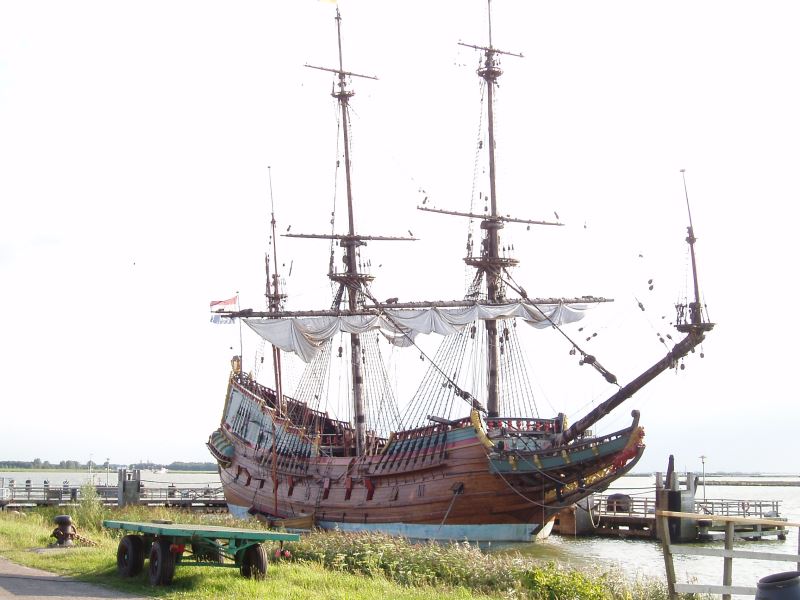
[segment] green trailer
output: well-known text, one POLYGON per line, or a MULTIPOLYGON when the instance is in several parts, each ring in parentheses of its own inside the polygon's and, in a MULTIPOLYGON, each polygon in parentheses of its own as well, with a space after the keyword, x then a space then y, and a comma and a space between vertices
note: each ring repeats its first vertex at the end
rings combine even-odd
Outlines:
POLYGON ((121 538, 117 552, 117 565, 119 574, 124 577, 136 576, 143 571, 145 556, 149 559, 149 580, 152 585, 171 585, 177 564, 238 567, 243 577, 262 578, 266 575, 268 559, 263 543, 269 541, 278 541, 282 549, 284 541, 299 541, 299 534, 280 532, 271 532, 227 527, 178 524, 167 522, 132 522, 104 520, 103 527, 130 532, 121 538))

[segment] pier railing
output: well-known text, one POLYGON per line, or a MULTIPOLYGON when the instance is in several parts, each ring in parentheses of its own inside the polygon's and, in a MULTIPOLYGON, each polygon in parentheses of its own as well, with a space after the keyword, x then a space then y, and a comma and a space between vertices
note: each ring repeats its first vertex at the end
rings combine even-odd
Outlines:
POLYGON ((766 518, 775 517, 779 516, 780 506, 780 501, 776 500, 718 499, 700 500, 695 499, 695 512, 707 515, 713 515, 736 516, 766 518))
POLYGON ((656 510, 656 503, 655 498, 646 496, 630 496, 618 494, 597 494, 595 497, 595 502, 592 510, 595 516, 639 516, 654 515, 656 510))
MULTIPOLYGON (((695 499, 695 511, 705 516, 712 515, 751 517, 765 518, 776 517, 780 515, 780 500, 716 499, 701 500, 695 499)), ((646 496, 625 495, 618 494, 596 494, 593 510, 596 515, 620 516, 625 515, 631 516, 654 515, 656 508, 656 501, 654 497, 646 496)))
POLYGON ((730 600, 733 594, 755 596, 757 587, 733 586, 733 559, 781 561, 795 563, 797 570, 800 570, 800 522, 792 522, 776 519, 666 511, 659 511, 655 514, 661 521, 661 536, 670 600, 678 600, 678 593, 700 593, 722 595, 723 600, 730 600), (735 528, 738 525, 785 527, 798 527, 798 551, 794 554, 738 550, 734 550, 735 528), (673 545, 670 540, 669 517, 717 522, 725 524, 724 548, 699 547, 688 545, 673 545), (723 557, 722 585, 706 584, 683 584, 676 581, 673 557, 674 554, 723 557))
MULTIPOLYGON (((143 485, 139 491, 137 504, 183 505, 222 505, 225 501, 224 494, 221 486, 181 487, 170 485, 156 487, 143 485)), ((82 498, 81 487, 73 486, 37 486, 26 485, 17 487, 0 487, 0 508, 9 505, 65 505, 80 502, 82 498)), ((114 505, 118 504, 118 486, 95 486, 95 488, 103 504, 114 505)))

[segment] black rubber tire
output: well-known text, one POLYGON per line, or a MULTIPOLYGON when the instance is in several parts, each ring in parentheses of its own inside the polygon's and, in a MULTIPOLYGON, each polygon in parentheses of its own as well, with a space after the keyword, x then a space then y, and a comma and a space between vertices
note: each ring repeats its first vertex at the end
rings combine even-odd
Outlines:
POLYGON ((266 577, 267 567, 268 563, 267 554, 262 544, 255 544, 247 548, 241 553, 240 572, 243 577, 255 579, 262 579, 266 577))
POLYGON ((123 577, 133 577, 142 572, 144 561, 144 543, 142 537, 138 535, 126 535, 120 541, 117 552, 117 566, 118 574, 123 577))
POLYGON ((151 585, 156 586, 166 586, 171 584, 174 576, 176 560, 175 555, 170 550, 170 542, 166 540, 155 540, 152 545, 149 560, 149 580, 151 585))

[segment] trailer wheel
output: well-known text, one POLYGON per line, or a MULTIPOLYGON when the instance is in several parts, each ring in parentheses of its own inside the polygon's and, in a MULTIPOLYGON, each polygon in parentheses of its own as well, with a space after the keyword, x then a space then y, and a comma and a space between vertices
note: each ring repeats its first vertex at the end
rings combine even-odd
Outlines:
POLYGON ((170 541, 159 539, 153 542, 150 553, 149 574, 150 585, 159 586, 171 585, 174 575, 175 569, 175 556, 170 550, 170 541))
POLYGON ((262 579, 266 576, 268 560, 266 552, 262 544, 256 544, 246 548, 241 554, 240 569, 241 575, 247 578, 262 579))
POLYGON ((125 535, 120 541, 117 552, 117 569, 120 576, 125 577, 133 577, 139 574, 143 570, 144 558, 144 543, 142 537, 138 535, 125 535))

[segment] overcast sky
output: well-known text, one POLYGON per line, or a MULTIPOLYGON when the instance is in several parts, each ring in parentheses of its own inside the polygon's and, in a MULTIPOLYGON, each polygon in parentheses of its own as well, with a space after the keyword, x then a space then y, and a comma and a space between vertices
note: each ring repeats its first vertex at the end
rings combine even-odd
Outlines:
MULTIPOLYGON (((0 346, 1 459, 151 461, 211 460, 203 444, 220 420, 232 345, 238 347, 238 330, 208 324, 208 302, 240 293, 243 306, 263 306, 263 263, 269 212, 268 164, 271 168, 279 227, 325 233, 330 218, 337 136, 331 76, 302 65, 336 66, 335 5, 313 0, 274 2, 146 1, 0 2, 0 309, 5 317, 0 346)), ((796 472, 800 443, 793 433, 800 417, 795 386, 795 305, 800 149, 800 85, 798 81, 800 6, 791 1, 555 2, 494 0, 494 45, 525 57, 503 59, 497 110, 500 211, 521 218, 552 219, 556 211, 567 227, 556 229, 509 227, 504 234, 523 264, 516 277, 533 297, 592 294, 616 298, 584 325, 599 333, 587 346, 624 383, 660 357, 673 305, 686 286, 685 202, 680 170, 685 167, 698 243, 701 283, 716 328, 681 372, 667 373, 611 416, 606 431, 626 425, 631 408, 640 408, 648 447, 639 469, 663 471, 672 452, 679 468, 699 470, 701 453, 709 471, 796 472)), ((424 197, 440 208, 466 211, 472 190, 479 113, 478 54, 457 42, 486 44, 486 4, 481 0, 341 1, 346 69, 380 78, 354 81, 353 153, 358 231, 380 235, 416 234, 414 245, 370 244, 377 297, 409 299, 455 298, 463 293, 465 222, 414 210, 424 197)), ((568 356, 563 341, 545 331, 531 361, 563 358, 570 372, 542 367, 539 409, 579 417, 608 392, 568 356)), ((280 252, 293 308, 329 305, 326 243, 282 239, 280 252)))

